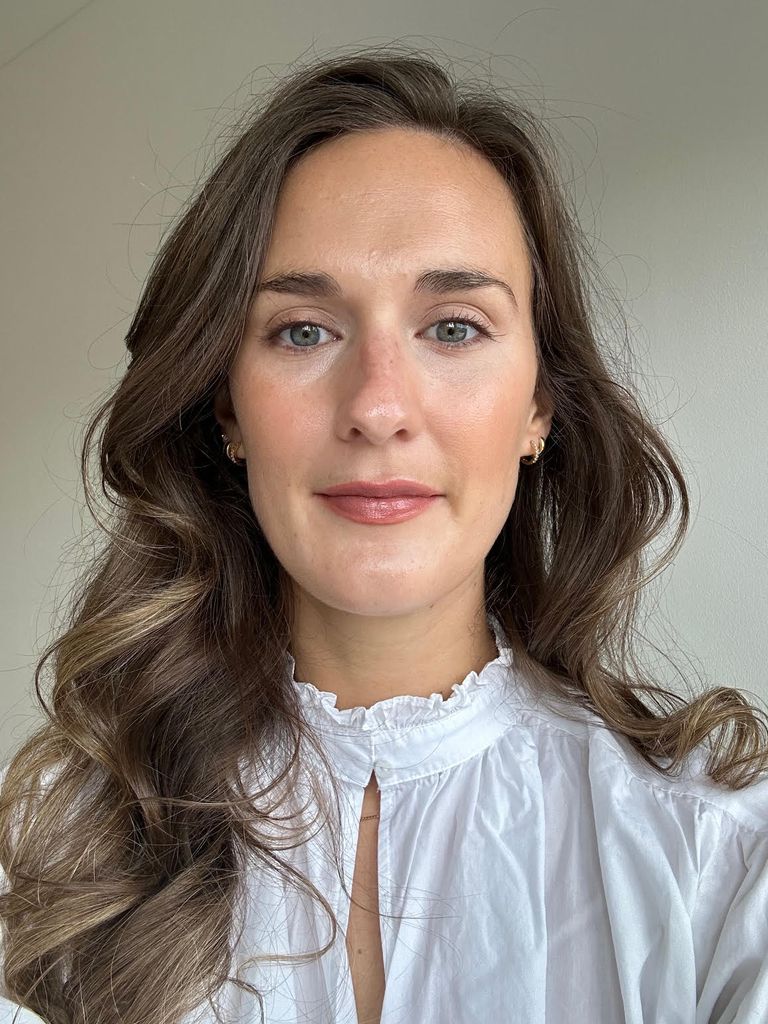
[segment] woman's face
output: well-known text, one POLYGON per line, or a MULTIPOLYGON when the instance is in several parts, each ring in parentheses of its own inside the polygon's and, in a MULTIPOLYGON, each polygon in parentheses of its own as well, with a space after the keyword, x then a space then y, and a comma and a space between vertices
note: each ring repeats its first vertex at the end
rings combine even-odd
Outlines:
POLYGON ((521 224, 504 179, 478 153, 425 133, 396 129, 342 136, 305 155, 289 172, 282 189, 261 281, 292 273, 328 275, 339 287, 329 294, 292 289, 260 290, 250 311, 246 333, 229 376, 229 399, 224 388, 216 399, 217 420, 247 460, 248 487, 254 512, 274 553, 304 597, 329 609, 363 615, 409 615, 482 584, 484 560, 503 526, 515 497, 521 456, 532 454, 531 440, 547 436, 551 419, 533 401, 537 365, 530 306, 531 277, 521 224), (439 494, 420 515, 398 523, 354 523, 331 509, 317 494, 334 483, 407 478, 428 484, 439 494), (415 284, 425 272, 461 268, 487 273, 510 287, 486 286, 415 284), (483 337, 487 326, 497 337, 483 337))

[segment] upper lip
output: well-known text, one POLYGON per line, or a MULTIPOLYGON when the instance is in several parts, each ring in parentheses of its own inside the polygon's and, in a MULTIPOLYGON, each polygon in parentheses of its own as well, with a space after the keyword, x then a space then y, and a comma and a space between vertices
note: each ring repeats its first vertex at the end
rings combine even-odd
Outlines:
POLYGON ((327 487, 322 491, 317 493, 334 496, 341 495, 354 495, 372 497, 416 496, 435 496, 441 494, 432 487, 414 480, 398 478, 384 481, 352 481, 327 487))

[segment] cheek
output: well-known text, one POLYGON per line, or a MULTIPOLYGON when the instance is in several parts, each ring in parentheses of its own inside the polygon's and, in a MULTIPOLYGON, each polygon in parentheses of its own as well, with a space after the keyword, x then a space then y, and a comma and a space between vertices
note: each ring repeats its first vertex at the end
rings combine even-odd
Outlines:
POLYGON ((493 476, 505 471, 519 448, 525 424, 524 395, 516 393, 514 387, 506 388, 498 384, 469 394, 454 395, 450 403, 444 404, 434 411, 434 422, 439 422, 441 436, 446 439, 450 437, 452 448, 465 467, 473 467, 473 475, 493 476))
POLYGON ((262 381, 257 382, 252 378, 239 394, 238 409, 238 420, 244 440, 248 467, 248 484, 252 504, 257 517, 263 523, 265 517, 281 516, 285 505, 308 461, 313 434, 311 426, 306 420, 306 407, 293 401, 284 390, 269 386, 262 381))
POLYGON ((457 476, 461 481, 457 509, 461 520, 478 530, 478 537, 501 529, 514 502, 521 467, 519 461, 527 419, 526 395, 516 392, 513 387, 486 390, 483 400, 468 404, 462 403, 454 406, 456 417, 443 421, 443 438, 450 436, 457 476))
POLYGON ((236 403, 237 416, 248 450, 258 454, 258 461, 281 462, 281 454, 287 447, 285 458, 288 459, 296 439, 304 434, 303 424, 299 421, 306 415, 303 403, 297 403, 289 388, 261 373, 257 373, 246 365, 240 375, 236 403))

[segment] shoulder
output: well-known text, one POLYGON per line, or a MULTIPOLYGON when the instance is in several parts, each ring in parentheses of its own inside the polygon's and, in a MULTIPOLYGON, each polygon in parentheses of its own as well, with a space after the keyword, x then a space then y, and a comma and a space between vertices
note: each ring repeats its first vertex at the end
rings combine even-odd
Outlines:
MULTIPOLYGON (((518 728, 523 727, 528 734, 536 757, 550 776, 562 772, 577 784, 590 790, 594 799, 642 808, 660 817, 701 823, 702 816, 746 834, 752 834, 768 842, 768 770, 751 784, 738 790, 716 783, 706 771, 710 748, 704 742, 693 749, 672 775, 665 774, 646 761, 625 734, 611 728, 595 712, 561 701, 544 702, 529 695, 515 704, 512 716, 518 728)), ((662 767, 671 762, 661 760, 662 767)))
POLYGON ((564 835, 574 836, 596 862, 618 955, 626 966, 640 952, 635 983, 649 982, 657 992, 665 976, 686 977, 695 988, 695 1018, 712 1022, 765 1020, 768 992, 768 772, 748 786, 735 790, 715 783, 708 774, 709 744, 694 748, 674 775, 665 775, 648 763, 624 735, 608 728, 599 716, 581 709, 560 711, 535 705, 518 709, 519 724, 528 730, 547 811, 564 835))

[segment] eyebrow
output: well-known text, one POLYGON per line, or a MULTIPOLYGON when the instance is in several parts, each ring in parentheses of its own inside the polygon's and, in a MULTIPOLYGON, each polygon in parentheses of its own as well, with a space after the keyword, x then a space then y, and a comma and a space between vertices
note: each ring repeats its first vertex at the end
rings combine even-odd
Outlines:
MULTIPOLYGON (((513 289, 504 281, 477 268, 466 266, 427 269, 417 277, 414 287, 415 292, 442 294, 460 290, 469 290, 493 286, 501 289, 508 295, 517 311, 518 305, 513 289)), ((257 294, 267 291, 316 297, 342 297, 342 289, 337 280, 327 273, 318 271, 293 271, 276 275, 263 281, 257 288, 257 294)))

